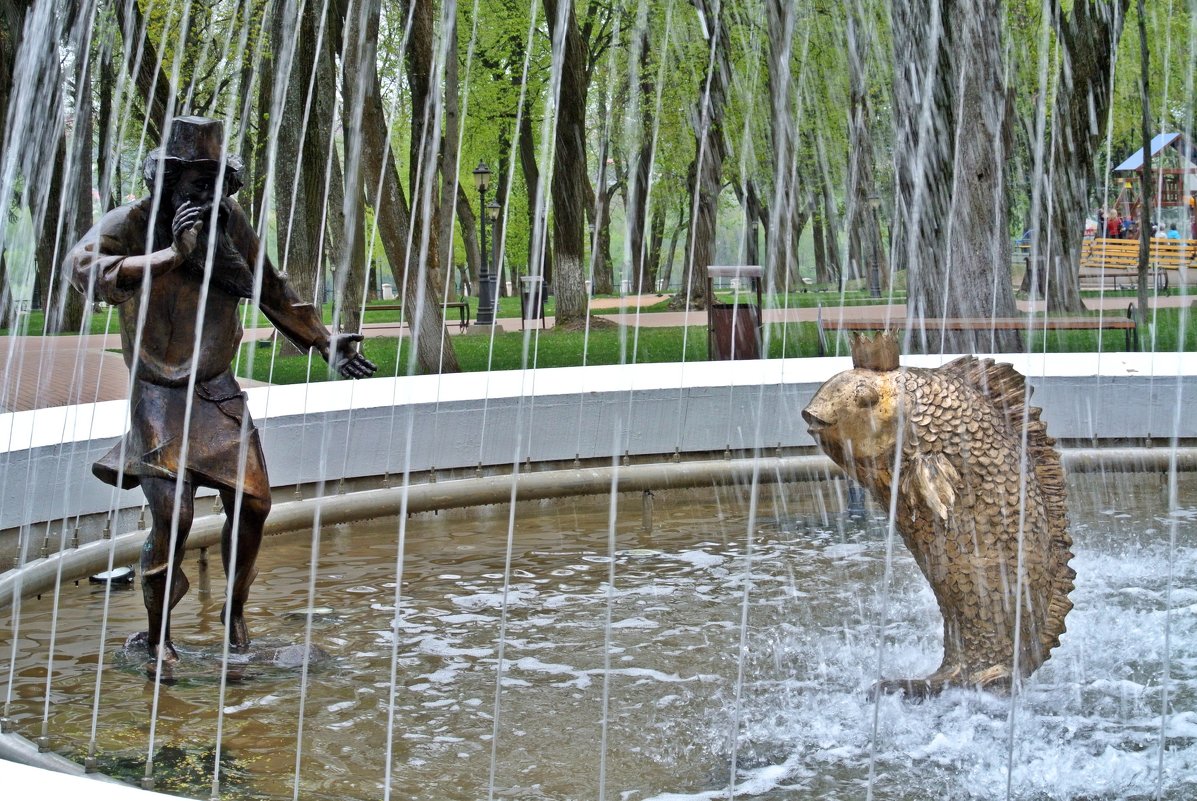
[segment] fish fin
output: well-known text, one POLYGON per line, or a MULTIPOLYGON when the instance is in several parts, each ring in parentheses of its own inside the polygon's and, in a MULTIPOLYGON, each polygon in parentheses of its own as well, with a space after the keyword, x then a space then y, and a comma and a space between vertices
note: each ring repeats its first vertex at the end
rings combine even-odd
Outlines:
POLYGON ((940 522, 946 522, 950 512, 954 507, 957 499, 956 489, 960 483, 960 475, 948 458, 941 453, 921 455, 915 458, 911 470, 912 487, 940 522))
POLYGON ((1057 646, 1065 629, 1065 618, 1073 605, 1069 598, 1076 574, 1070 566, 1072 541, 1067 517, 1065 476, 1055 440, 1047 434, 1046 424, 1040 419, 1041 408, 1029 405, 1032 388, 1011 365, 964 355, 944 365, 941 371, 954 376, 980 393, 996 406, 1007 423, 1011 436, 1026 442, 1029 476, 1039 489, 1045 509, 1049 546, 1046 562, 1051 582, 1046 618, 1040 632, 1041 654, 1036 665, 1046 659, 1051 649, 1057 646))

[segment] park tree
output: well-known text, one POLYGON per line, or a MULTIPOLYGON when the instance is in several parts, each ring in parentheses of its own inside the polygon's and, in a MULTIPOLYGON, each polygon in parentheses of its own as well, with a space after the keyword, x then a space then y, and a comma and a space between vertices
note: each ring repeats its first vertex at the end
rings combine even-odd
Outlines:
POLYGON ((772 188, 765 227, 766 237, 766 268, 764 272, 767 284, 773 291, 784 291, 790 282, 792 265, 796 262, 796 247, 789 233, 797 202, 796 148, 795 91, 793 76, 794 55, 793 50, 796 7, 785 0, 766 0, 767 28, 769 39, 767 58, 767 85, 770 102, 769 133, 770 137, 769 158, 772 176, 772 188))
POLYGON ((870 76, 877 44, 877 30, 866 0, 850 0, 847 9, 848 70, 849 76, 849 134, 846 226, 849 238, 849 263, 853 265, 852 275, 867 275, 870 291, 877 292, 888 286, 889 270, 882 241, 880 208, 884 189, 878 181, 873 140, 873 97, 870 76))
POLYGON ((694 156, 689 168, 687 181, 690 198, 690 228, 687 240, 685 269, 679 293, 671 300, 671 305, 680 308, 707 308, 712 300, 707 297, 707 267, 714 263, 719 199, 722 190, 723 166, 727 151, 723 125, 731 67, 728 55, 728 34, 722 0, 692 0, 708 50, 703 75, 703 89, 694 109, 692 122, 695 135, 694 156))
POLYGON ((278 56, 273 105, 281 114, 281 124, 277 130, 277 159, 273 168, 277 184, 274 203, 277 211, 279 268, 285 272, 299 297, 309 302, 323 303, 323 244, 324 214, 331 169, 336 90, 334 71, 335 62, 327 3, 308 3, 296 6, 281 2, 275 6, 271 30, 272 49, 278 56))
POLYGON ((1113 62, 1124 23, 1128 0, 1101 0, 1097 2, 1077 2, 1068 12, 1057 5, 1053 8, 1061 62, 1057 72, 1055 101, 1052 105, 1049 162, 1040 174, 1042 183, 1036 194, 1040 199, 1033 230, 1037 232, 1024 288, 1047 300, 1049 310, 1081 311, 1084 307, 1079 290, 1079 264, 1085 221, 1099 176, 1098 166, 1100 147, 1107 134, 1107 122, 1113 98, 1113 62))
MULTIPOLYGON (((984 318, 1017 314, 1011 278, 1006 164, 1011 145, 1001 8, 994 0, 897 0, 893 7, 896 204, 893 225, 893 259, 908 268, 908 313, 915 320, 947 317, 984 318)), ((927 345, 948 352, 1018 351, 1023 348, 1019 331, 949 331, 927 345)))
POLYGON ((586 286, 585 235, 587 206, 594 207, 594 193, 589 181, 586 145, 586 107, 593 70, 589 37, 595 29, 607 25, 606 18, 611 12, 596 3, 588 4, 583 22, 580 26, 574 0, 545 0, 545 16, 553 41, 553 67, 559 71, 557 94, 550 107, 556 114, 552 186, 552 223, 555 269, 552 279, 556 303, 556 325, 565 329, 587 326, 589 300, 586 286))
MULTIPOLYGON (((381 7, 379 0, 364 0, 359 13, 350 17, 346 41, 361 42, 345 68, 360 95, 360 143, 354 145, 361 150, 362 183, 377 220, 379 235, 388 260, 403 284, 408 311, 407 316, 412 332, 412 350, 415 368, 424 373, 455 372, 460 369, 451 342, 444 335, 441 297, 435 274, 419 256, 418 241, 412 239, 412 214, 396 170, 399 163, 391 144, 378 73, 379 30, 381 7)), ((413 108, 424 114, 432 100, 431 91, 421 93, 418 102, 413 89, 413 108)), ((431 51, 431 46, 420 43, 409 46, 412 60, 420 60, 431 51)), ((413 25, 411 36, 432 36, 428 27, 418 33, 413 25)), ((416 0, 412 12, 425 13, 417 7, 425 0, 416 0)), ((434 186, 434 172, 429 171, 428 187, 434 186)), ((434 197, 430 189, 426 196, 431 206, 434 197)), ((429 242, 426 252, 435 253, 435 247, 429 242)), ((433 223, 429 217, 428 222, 427 229, 431 232, 433 223)), ((355 97, 354 109, 359 105, 355 97)))

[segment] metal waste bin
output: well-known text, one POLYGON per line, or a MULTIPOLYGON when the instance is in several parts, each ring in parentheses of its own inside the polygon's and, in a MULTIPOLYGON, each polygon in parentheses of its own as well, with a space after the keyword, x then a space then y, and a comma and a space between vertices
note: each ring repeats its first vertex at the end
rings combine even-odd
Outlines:
POLYGON ((755 288, 756 304, 741 301, 738 293, 733 303, 711 303, 708 308, 707 342, 708 341, 708 360, 758 359, 762 357, 763 323, 761 312, 762 304, 761 281, 763 273, 761 266, 708 266, 708 297, 714 299, 714 279, 730 279, 735 287, 742 288, 747 280, 755 288))
POLYGON ((524 276, 520 278, 521 289, 520 293, 521 301, 521 329, 523 329, 526 321, 539 319, 543 329, 545 325, 545 297, 546 293, 545 284, 541 276, 524 276))

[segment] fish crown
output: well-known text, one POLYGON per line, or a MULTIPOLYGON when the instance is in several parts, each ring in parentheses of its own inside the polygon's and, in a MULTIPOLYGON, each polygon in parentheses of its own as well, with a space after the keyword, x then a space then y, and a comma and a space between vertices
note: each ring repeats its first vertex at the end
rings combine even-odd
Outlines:
POLYGON ((899 365, 899 346, 896 334, 893 330, 886 330, 873 337, 862 334, 855 334, 850 342, 853 367, 877 371, 888 371, 897 369, 899 365))

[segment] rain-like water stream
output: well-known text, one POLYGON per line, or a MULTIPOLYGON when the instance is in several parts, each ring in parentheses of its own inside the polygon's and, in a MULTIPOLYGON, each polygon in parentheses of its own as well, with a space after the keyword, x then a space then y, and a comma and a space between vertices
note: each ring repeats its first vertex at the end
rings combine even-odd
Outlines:
MULTIPOLYGON (((456 358, 437 316, 467 294, 489 269, 538 283, 553 252, 556 313, 576 305, 577 363, 588 365, 597 324, 585 307, 605 258, 615 259, 629 295, 654 247, 669 290, 702 294, 702 270, 719 263, 760 264, 777 325, 760 327, 764 351, 780 335, 784 356, 815 343, 814 318, 797 315, 812 275, 821 286, 819 321, 852 289, 917 342, 927 316, 993 317, 1015 314, 1008 234, 1122 201, 1112 153, 1134 149, 1117 46, 1098 66, 1115 76, 1072 98, 1104 135, 1075 165, 1059 160, 1052 143, 1074 135, 1050 104, 1067 91, 1054 6, 1009 13, 991 3, 845 3, 841 7, 754 0, 594 2, 247 0, 122 2, 40 0, 3 6, 28 12, 0 134, 0 253, 8 336, 0 345, 0 408, 69 376, 59 405, 128 397, 136 382, 102 394, 96 342, 83 335, 46 347, 71 298, 93 330, 116 331, 120 312, 84 304, 60 273, 64 253, 111 204, 142 196, 141 162, 184 114, 221 119, 223 147, 252 161, 240 199, 264 245, 254 259, 256 305, 268 256, 319 304, 329 283, 337 300, 331 324, 363 318, 371 290, 400 306, 408 348, 388 374, 441 373, 456 358), (495 164, 493 194, 467 186, 473 162, 495 164), (593 40, 580 89, 576 16, 593 40), (1056 209, 1068 181, 1080 186, 1073 209, 1056 209), (996 90, 977 103, 968 94, 976 77, 996 90), (981 192, 966 186, 972 175, 1003 175, 981 192), (423 109, 411 106, 421 82, 433 86, 423 109), (391 273, 390 298, 366 267, 391 273)), ((828 483, 658 492, 651 527, 638 494, 419 515, 272 538, 263 550, 248 612, 254 659, 222 650, 224 581, 216 553, 204 570, 187 556, 193 588, 175 612, 174 639, 184 660, 169 682, 146 680, 144 649, 123 646, 146 622, 141 593, 69 582, 0 614, 0 695, 14 730, 115 776, 195 797, 341 799, 766 799, 1172 801, 1197 798, 1197 483, 1172 475, 1084 475, 1071 480, 1076 604, 1060 648, 1014 697, 955 690, 921 703, 866 696, 878 677, 923 675, 939 664, 941 625, 931 592, 905 549, 893 546, 884 512, 846 517, 828 483)), ((83 508, 74 495, 92 477, 63 424, 64 473, 34 474, 18 448, 3 453, 0 477, 26 486, 10 534, 22 569, 86 526, 121 535, 117 513, 134 508, 113 493, 110 508, 83 508)), ((1190 132, 1197 33, 1182 9, 1153 2, 1149 19, 1164 98, 1148 127, 1190 132)), ((418 420, 395 381, 383 484, 407 485, 417 428, 449 442, 438 382, 433 412, 418 420)), ((526 326, 516 366, 525 369, 514 453, 484 466, 491 473, 531 468, 539 352, 559 345, 526 326)), ((714 424, 749 458, 805 443, 761 441, 763 392, 714 424)), ((306 482, 317 503, 355 473, 327 425, 306 482)), ((1186 349, 1189 313, 1169 310, 1141 326, 1147 349, 1186 349)), ((1150 389, 1175 399, 1176 414, 1145 438, 1182 447, 1183 381, 1150 389)), ((276 351, 238 350, 238 368, 276 382, 276 351)), ((615 344, 622 365, 639 360, 640 306, 615 344)), ((485 423, 500 327, 490 327, 485 371, 476 386, 485 423)), ((616 433, 602 457, 614 465, 639 436, 614 409, 616 433)), ((1057 232, 1041 230, 1016 264, 1049 263, 1057 232)), ((1035 351, 1041 318, 1022 306, 1027 326, 1002 335, 1035 351)), ((183 381, 195 378, 195 342, 174 342, 183 381)), ((680 380, 674 420, 680 460, 689 386, 680 380)), ((550 431, 561 442, 591 434, 579 401, 576 426, 550 431)), ((1190 212, 1156 199, 1156 220, 1188 221, 1190 212)), ((325 369, 309 361, 302 413, 307 420, 311 379, 325 369)), ((677 357, 703 332, 688 320, 677 357)), ((353 428, 353 387, 337 400, 353 428)), ((1096 442, 1109 410, 1089 409, 1096 442)))

